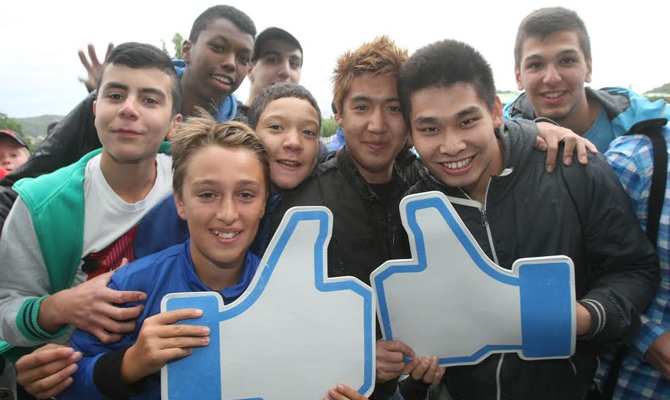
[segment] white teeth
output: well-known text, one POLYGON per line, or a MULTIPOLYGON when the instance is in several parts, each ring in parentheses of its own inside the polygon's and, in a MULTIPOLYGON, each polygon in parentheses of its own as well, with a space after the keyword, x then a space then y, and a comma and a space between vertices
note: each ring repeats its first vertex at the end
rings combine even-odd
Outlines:
POLYGON ((300 164, 301 163, 285 160, 279 160, 278 163, 290 166, 299 166, 300 164))
POLYGON ((213 75, 213 78, 225 84, 230 85, 232 84, 232 81, 229 79, 225 77, 216 75, 213 75))
POLYGON ((544 95, 546 97, 552 99, 560 97, 562 94, 562 92, 557 92, 559 93, 548 93, 544 95))
POLYGON ((448 162, 443 164, 449 169, 459 169, 464 167, 468 165, 472 162, 473 157, 472 157, 467 158, 467 159, 456 162, 448 162))
POLYGON ((237 236, 240 232, 219 232, 215 230, 212 232, 219 237, 222 238, 227 239, 231 239, 237 236))

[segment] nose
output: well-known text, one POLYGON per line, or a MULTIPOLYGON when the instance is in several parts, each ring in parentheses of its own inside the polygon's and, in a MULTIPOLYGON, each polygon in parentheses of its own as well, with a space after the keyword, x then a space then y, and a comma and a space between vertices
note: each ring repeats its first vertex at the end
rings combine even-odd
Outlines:
POLYGON ((368 122, 368 130, 373 133, 382 133, 385 131, 386 123, 385 118, 384 111, 383 107, 375 107, 370 114, 370 118, 368 122))
POLYGON ((223 196, 217 212, 217 218, 221 221, 226 225, 232 225, 238 218, 238 213, 237 206, 232 194, 228 196, 223 196))
POLYGON ((122 118, 126 118, 137 119, 139 115, 138 112, 138 107, 136 99, 132 97, 128 97, 124 102, 119 110, 119 114, 122 118))
POLYGON ((236 65, 235 60, 236 56, 234 52, 230 51, 223 53, 221 57, 220 64, 223 69, 228 72, 234 72, 236 69, 236 65))
POLYGON ((442 135, 444 135, 443 140, 440 146, 440 152, 446 155, 451 156, 455 156, 466 148, 466 144, 462 139, 459 134, 451 132, 446 132, 442 135))
POLYGON ((548 64, 543 78, 543 82, 548 85, 554 85, 560 82, 561 80, 561 76, 559 72, 556 67, 552 64, 548 64))
POLYGON ((301 132, 297 129, 289 129, 286 134, 285 139, 283 143, 283 147, 288 150, 295 152, 300 152, 303 148, 303 140, 301 132))
POLYGON ((282 79, 288 79, 289 75, 290 65, 290 60, 287 58, 283 58, 281 62, 279 63, 279 67, 278 76, 282 79))

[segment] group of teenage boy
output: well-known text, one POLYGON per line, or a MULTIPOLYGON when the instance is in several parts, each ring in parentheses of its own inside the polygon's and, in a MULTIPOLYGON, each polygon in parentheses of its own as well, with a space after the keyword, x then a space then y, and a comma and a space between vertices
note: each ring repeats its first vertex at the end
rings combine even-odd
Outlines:
MULTIPOLYGON (((397 209, 405 194, 436 190, 445 193, 484 252, 501 267, 509 269, 518 258, 563 254, 573 259, 576 281, 577 348, 574 355, 566 360, 525 361, 515 354, 497 354, 471 366, 440 368, 437 357, 417 354, 402 341, 377 340, 375 399, 509 399, 664 398, 670 395, 669 225, 665 197, 667 161, 659 168, 659 141, 666 150, 670 135, 664 101, 653 103, 623 88, 594 90, 584 85, 591 80, 592 63, 589 36, 582 20, 572 10, 550 8, 534 11, 520 23, 515 46, 515 73, 522 95, 503 109, 488 62, 473 47, 454 40, 442 40, 424 47, 410 56, 385 35, 339 57, 333 76, 335 118, 344 134, 345 146, 319 158, 321 113, 313 96, 298 84, 304 56, 299 41, 283 29, 270 28, 258 34, 249 16, 230 6, 213 6, 198 16, 183 47, 184 60, 172 60, 153 46, 127 42, 111 50, 101 66, 95 59, 88 65, 95 90, 64 119, 25 164, 0 181, 0 255, 0 352, 15 364, 21 398, 160 398, 158 371, 170 360, 190 355, 193 348, 209 344, 207 328, 177 323, 199 316, 197 309, 159 313, 160 298, 168 292, 216 290, 228 304, 243 293, 285 211, 297 205, 324 205, 335 218, 328 253, 328 276, 353 276, 368 284, 371 272, 387 260, 410 258, 410 249, 397 209), (247 75, 251 82, 250 99, 241 105, 233 94, 247 75)), ((365 399, 354 390, 340 385, 323 393, 329 399, 365 399)))

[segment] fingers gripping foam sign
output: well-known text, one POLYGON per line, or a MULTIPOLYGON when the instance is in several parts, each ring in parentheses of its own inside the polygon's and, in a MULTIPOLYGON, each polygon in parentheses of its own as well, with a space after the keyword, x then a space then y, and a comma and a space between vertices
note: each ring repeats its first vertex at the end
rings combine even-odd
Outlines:
POLYGON ((197 399, 224 399, 309 400, 321 398, 338 383, 344 383, 364 394, 370 394, 374 387, 375 304, 371 288, 352 277, 327 278, 327 248, 331 234, 333 216, 325 207, 295 207, 286 213, 261 262, 254 278, 242 296, 231 304, 224 306, 220 296, 214 292, 170 294, 163 299, 162 311, 185 308, 196 308, 204 310, 202 318, 187 321, 195 325, 206 325, 211 329, 210 344, 203 348, 196 348, 191 355, 170 363, 162 370, 162 400, 197 399))
POLYGON ((568 257, 560 256, 520 259, 515 262, 511 270, 502 269, 486 256, 445 196, 438 192, 430 192, 405 197, 400 206, 402 221, 408 234, 413 259, 389 261, 371 273, 371 281, 377 295, 379 317, 385 338, 401 340, 413 348, 417 356, 438 356, 442 366, 475 364, 493 353, 516 352, 524 359, 567 358, 574 352, 576 336, 576 320, 573 263, 568 257))

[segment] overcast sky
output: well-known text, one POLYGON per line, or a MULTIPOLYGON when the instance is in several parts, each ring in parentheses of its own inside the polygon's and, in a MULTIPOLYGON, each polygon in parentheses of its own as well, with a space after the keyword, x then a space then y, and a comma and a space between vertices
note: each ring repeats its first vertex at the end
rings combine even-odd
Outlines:
MULTIPOLYGON (((175 2, 161 0, 67 1, 4 0, 0 6, 0 39, 0 112, 18 118, 48 114, 67 114, 87 93, 77 77, 85 75, 76 51, 91 42, 103 53, 108 41, 117 44, 127 41, 147 42, 160 47, 163 38, 172 52, 171 37, 178 31, 187 37, 196 16, 215 2, 198 0, 175 2), (171 4, 182 4, 180 9, 171 8, 171 4)), ((412 52, 425 45, 441 39, 450 38, 468 42, 481 52, 492 65, 498 90, 516 90, 513 69, 513 44, 518 22, 533 9, 559 4, 542 0, 473 1, 425 0, 395 1, 337 0, 328 2, 275 0, 271 1, 231 1, 227 3, 244 11, 254 20, 259 31, 272 25, 288 30, 301 41, 305 56, 301 83, 315 95, 325 115, 329 115, 331 96, 331 72, 338 55, 382 34, 387 34, 412 52)), ((670 35, 670 0, 600 2, 561 0, 560 5, 575 9, 584 20, 591 36, 593 59, 593 86, 631 86, 636 92, 643 92, 670 81, 670 56, 668 42, 670 35)), ((247 98, 249 84, 245 81, 236 94, 241 101, 247 98)))

